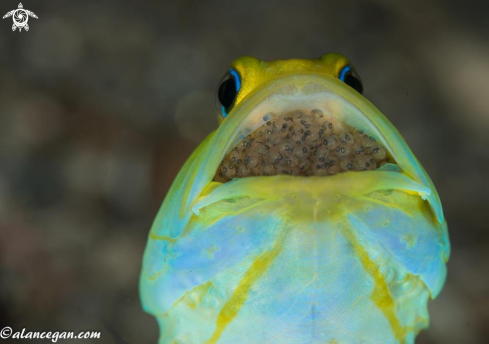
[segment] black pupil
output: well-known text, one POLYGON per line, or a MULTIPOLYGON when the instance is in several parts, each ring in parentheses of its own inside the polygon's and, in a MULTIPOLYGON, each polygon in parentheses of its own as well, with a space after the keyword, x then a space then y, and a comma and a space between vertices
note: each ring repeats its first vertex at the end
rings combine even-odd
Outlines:
POLYGON ((233 103, 236 96, 236 85, 235 80, 231 77, 229 77, 229 78, 222 82, 218 90, 218 98, 220 102, 224 107, 226 110, 230 108, 233 103))
POLYGON ((344 81, 345 83, 354 89, 361 94, 363 93, 363 87, 359 79, 350 72, 348 72, 345 76, 344 81))

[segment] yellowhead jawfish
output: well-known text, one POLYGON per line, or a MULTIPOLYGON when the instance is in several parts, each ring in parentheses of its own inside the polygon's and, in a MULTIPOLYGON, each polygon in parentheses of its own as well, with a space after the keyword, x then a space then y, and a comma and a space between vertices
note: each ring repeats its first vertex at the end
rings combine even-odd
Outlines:
POLYGON ((217 97, 219 127, 202 142, 186 162, 170 189, 151 229, 144 257, 140 288, 143 308, 156 317, 160 328, 159 343, 413 343, 418 332, 428 326, 427 302, 438 295, 444 284, 450 249, 446 223, 438 195, 430 179, 397 130, 362 94, 362 84, 349 60, 340 54, 329 54, 315 60, 296 59, 267 62, 245 56, 234 61, 219 87, 217 97))

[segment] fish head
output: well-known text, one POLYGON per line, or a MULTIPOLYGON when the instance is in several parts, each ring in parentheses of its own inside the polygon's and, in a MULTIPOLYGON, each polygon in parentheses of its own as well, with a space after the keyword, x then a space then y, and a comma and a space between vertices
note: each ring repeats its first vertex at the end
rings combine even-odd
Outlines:
POLYGON ((207 343, 240 341, 243 335, 249 336, 251 342, 275 342, 281 328, 290 328, 290 342, 302 342, 311 336, 321 342, 337 340, 341 342, 362 338, 377 342, 393 341, 411 342, 419 331, 428 326, 427 299, 436 297, 444 284, 450 248, 446 224, 440 200, 433 183, 398 131, 372 103, 362 95, 363 85, 352 63, 344 55, 333 53, 314 59, 262 61, 252 57, 241 57, 233 62, 218 86, 216 101, 219 127, 202 142, 185 163, 169 191, 152 227, 145 253, 140 283, 142 303, 145 310, 157 317, 161 328, 160 342, 198 342, 207 337, 207 343), (316 328, 328 329, 316 333, 316 328), (334 316, 340 309, 342 316, 334 316))

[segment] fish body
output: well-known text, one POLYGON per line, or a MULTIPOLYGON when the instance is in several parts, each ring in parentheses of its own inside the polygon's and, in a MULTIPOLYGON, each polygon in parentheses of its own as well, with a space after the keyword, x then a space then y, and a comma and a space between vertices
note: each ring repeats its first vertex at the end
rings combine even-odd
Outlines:
POLYGON ((328 54, 316 60, 285 60, 266 62, 246 56, 235 61, 220 86, 217 99, 220 127, 203 141, 185 163, 169 191, 151 229, 144 257, 140 286, 143 308, 155 316, 160 327, 159 343, 413 343, 417 334, 429 324, 427 301, 437 296, 443 287, 450 250, 447 228, 440 201, 434 185, 399 133, 385 117, 361 94, 361 83, 348 59, 338 54, 328 54), (354 142, 340 139, 350 136, 354 142), (334 137, 339 142, 331 147, 334 137))

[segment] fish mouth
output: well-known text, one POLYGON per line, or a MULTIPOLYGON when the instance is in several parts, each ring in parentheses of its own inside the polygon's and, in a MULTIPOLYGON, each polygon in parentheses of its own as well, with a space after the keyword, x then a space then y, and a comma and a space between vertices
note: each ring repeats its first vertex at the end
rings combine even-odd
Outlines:
MULTIPOLYGON (((338 81, 333 89, 325 86, 321 79, 305 82, 299 77, 291 77, 291 80, 278 80, 275 85, 270 85, 260 92, 268 92, 267 97, 256 102, 249 113, 243 117, 229 141, 226 151, 215 172, 213 182, 228 183, 235 178, 281 175, 290 175, 299 177, 330 176, 346 172, 355 172, 377 170, 386 164, 397 165, 393 152, 385 137, 365 114, 350 100, 338 93, 339 88, 348 91, 355 98, 362 97, 347 86, 338 81)), ((245 109, 237 108, 229 114, 234 116, 245 109)))
MULTIPOLYGON (((279 77, 264 84, 238 102, 216 131, 210 134, 191 155, 175 180, 169 192, 171 198, 166 199, 159 214, 176 214, 172 216, 159 216, 156 221, 158 228, 168 228, 168 235, 174 239, 183 232, 190 220, 207 203, 232 197, 256 195, 268 190, 269 194, 260 197, 266 198, 277 191, 288 193, 306 192, 314 197, 325 197, 335 190, 348 194, 360 188, 381 184, 383 189, 398 189, 417 193, 428 202, 438 222, 445 222, 439 197, 432 182, 399 133, 378 109, 360 94, 340 81, 331 77, 305 73, 279 77), (363 131, 371 141, 384 148, 388 163, 381 166, 384 160, 375 160, 375 170, 358 172, 351 170, 331 176, 328 164, 325 176, 307 175, 300 174, 291 176, 277 175, 255 175, 254 172, 245 177, 236 177, 232 179, 219 181, 222 164, 238 146, 242 146, 249 134, 255 136, 261 126, 283 120, 299 110, 304 114, 310 115, 313 111, 319 117, 321 111, 328 122, 339 124, 343 128, 353 128, 353 133, 363 131), (403 181, 413 182, 417 186, 405 188, 403 181), (409 189, 423 190, 423 192, 411 191, 409 189), (287 180, 286 187, 280 181, 287 180)), ((241 161, 246 166, 245 155, 241 161)))
MULTIPOLYGON (((251 191, 258 180, 266 181, 268 186, 274 188, 282 177, 289 177, 287 190, 292 192, 306 184, 313 186, 320 179, 328 180, 333 177, 336 184, 346 181, 360 187, 368 178, 369 174, 381 172, 376 179, 382 179, 387 174, 401 175, 421 186, 426 191, 421 197, 428 201, 437 220, 442 224, 444 217, 440 200, 433 183, 398 131, 379 110, 360 94, 339 80, 329 76, 310 73, 279 76, 263 84, 239 102, 215 131, 200 145, 189 159, 177 184, 182 191, 179 195, 183 205, 179 209, 181 220, 175 231, 181 230, 190 216, 185 214, 210 193, 223 198, 234 184, 239 192, 251 191), (260 130, 272 125, 277 128, 287 120, 295 123, 317 130, 318 136, 312 144, 304 142, 314 141, 314 133, 299 132, 300 144, 296 141, 292 151, 280 140, 275 144, 265 147, 267 155, 257 156, 258 144, 266 144, 257 140, 250 143, 249 138, 260 137, 260 130), (298 147, 310 147, 314 149, 306 156, 311 163, 306 169, 294 160, 298 147), (262 168, 257 170, 252 156, 243 152, 250 153, 266 161, 262 168), (232 166, 236 174, 225 175, 223 169, 228 161, 238 164, 232 166), (335 149, 330 149, 328 136, 335 135, 340 139, 335 149), (342 133, 353 134, 353 145, 343 145, 342 138, 347 143, 346 136, 338 136, 342 133), (288 159, 279 149, 294 153, 288 159), (355 143, 361 143, 359 154, 353 148, 355 143), (270 154, 270 150, 281 153, 281 158, 270 154), (326 121, 329 131, 320 132, 326 121), (305 126, 312 117, 311 127, 305 126), (249 171, 238 170, 244 167, 249 171), (327 147, 327 154, 322 154, 327 147), (241 153, 239 157, 232 154, 241 153), (329 128, 330 122, 334 128, 329 128), (288 173, 292 176, 282 176, 288 173)), ((391 180, 389 189, 402 189, 401 185, 391 180)), ((342 191, 348 193, 349 186, 342 191)))

